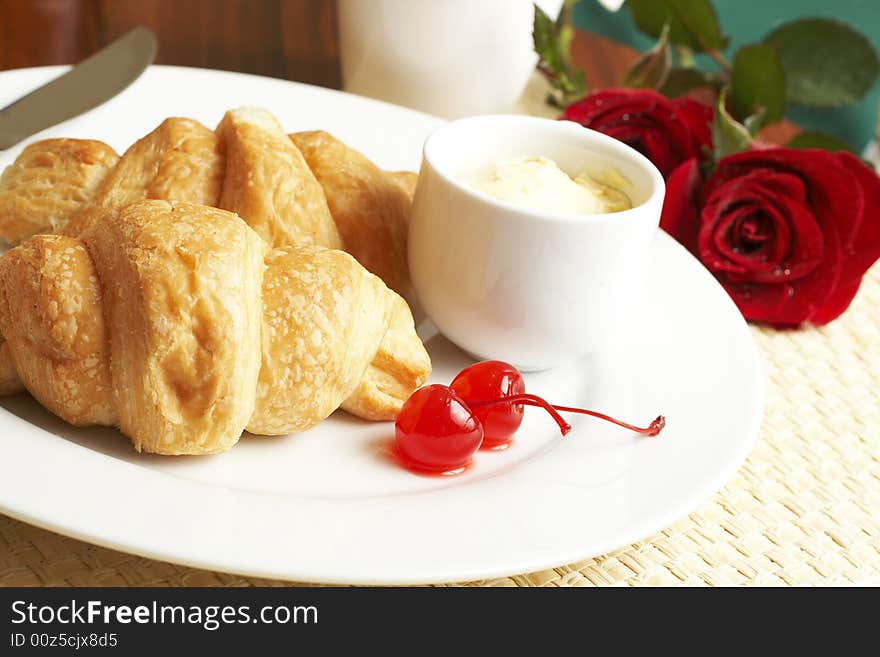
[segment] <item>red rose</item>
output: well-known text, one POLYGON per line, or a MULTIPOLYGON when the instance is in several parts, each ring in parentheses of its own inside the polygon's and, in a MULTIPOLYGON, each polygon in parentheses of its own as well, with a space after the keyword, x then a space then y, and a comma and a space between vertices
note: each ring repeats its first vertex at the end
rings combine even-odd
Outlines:
POLYGON ((776 148, 745 152, 723 158, 704 182, 696 160, 688 161, 669 176, 661 226, 693 252, 720 281, 746 318, 780 327, 792 327, 807 322, 820 326, 836 318, 846 309, 856 293, 864 273, 880 256, 880 177, 849 153, 776 148))
POLYGON ((631 146, 649 158, 666 178, 681 163, 693 157, 702 158, 711 151, 711 124, 714 111, 708 106, 687 98, 678 98, 671 100, 653 90, 623 89, 607 89, 595 92, 567 107, 562 117, 611 136, 631 146))

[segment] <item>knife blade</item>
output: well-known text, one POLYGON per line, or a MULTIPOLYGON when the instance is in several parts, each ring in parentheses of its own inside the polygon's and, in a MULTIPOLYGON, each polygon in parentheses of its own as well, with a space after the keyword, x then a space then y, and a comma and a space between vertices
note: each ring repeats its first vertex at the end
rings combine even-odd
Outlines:
POLYGON ((37 132, 83 113, 103 103, 122 91, 138 78, 155 57, 157 46, 155 35, 147 27, 137 27, 113 42, 103 49, 76 65, 71 70, 0 110, 0 150, 6 149, 37 132))

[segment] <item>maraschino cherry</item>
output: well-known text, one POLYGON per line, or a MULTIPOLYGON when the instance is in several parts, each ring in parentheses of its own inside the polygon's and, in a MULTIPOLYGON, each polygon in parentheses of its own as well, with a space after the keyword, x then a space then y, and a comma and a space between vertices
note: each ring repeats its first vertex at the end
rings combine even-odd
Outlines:
POLYGON ((421 472, 441 474, 455 474, 465 469, 482 442, 484 434, 483 427, 468 407, 450 387, 444 385, 434 384, 417 389, 405 402, 396 422, 396 453, 407 468, 421 472))
POLYGON ((474 407, 471 403, 499 399, 525 393, 525 385, 521 373, 513 366, 500 361, 483 361, 470 366, 461 371, 449 385, 471 408, 474 414, 483 426, 484 436, 482 449, 502 449, 508 446, 513 435, 521 425, 524 413, 524 405, 517 403, 511 404, 485 405, 474 407))
POLYGON ((555 406, 540 397, 526 393, 522 376, 512 365, 499 361, 484 361, 463 369, 449 386, 434 384, 416 390, 404 404, 396 423, 396 452, 405 466, 416 471, 447 474, 457 474, 465 469, 481 445, 491 449, 506 446, 522 422, 524 405, 543 407, 553 418, 564 436, 572 429, 557 411, 578 413, 596 417, 643 435, 656 436, 665 426, 665 417, 659 416, 646 427, 640 428, 595 411, 573 407, 555 406))

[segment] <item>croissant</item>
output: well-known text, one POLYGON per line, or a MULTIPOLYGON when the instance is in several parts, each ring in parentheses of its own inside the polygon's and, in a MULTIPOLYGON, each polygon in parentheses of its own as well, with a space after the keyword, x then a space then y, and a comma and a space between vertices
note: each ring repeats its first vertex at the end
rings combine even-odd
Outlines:
MULTIPOLYGON (((0 236, 13 245, 35 233, 56 231, 67 224, 80 208, 92 199, 102 181, 119 158, 113 149, 100 141, 72 139, 48 139, 29 144, 0 177, 0 236)), ((23 387, 11 359, 8 348, 0 337, 0 395, 8 395, 21 391, 23 387)))
MULTIPOLYGON (((245 108, 228 112, 215 133, 194 120, 171 117, 129 148, 120 160, 108 145, 93 141, 65 139, 39 141, 26 148, 0 181, 0 214, 0 230, 24 237, 37 230, 77 236, 105 213, 135 201, 151 198, 221 206, 239 213, 271 246, 309 242, 342 249, 341 230, 347 238, 345 247, 366 267, 403 295, 410 293, 405 247, 408 212, 417 175, 411 172, 384 172, 356 151, 323 132, 301 133, 289 140, 274 117, 263 109, 245 108), (299 140, 310 159, 308 163, 294 142, 299 140), (34 228, 21 229, 21 221, 34 228)), ((0 336, 0 396, 23 390, 8 349, 0 336)), ((379 395, 367 405, 348 410, 368 416, 388 417, 396 404, 393 394, 389 403, 379 395)))
POLYGON ((11 356, 8 345, 0 335, 0 396, 8 396, 20 392, 24 389, 11 356))
POLYGON ((405 398, 430 373, 430 364, 404 301, 346 253, 315 246, 291 246, 273 250, 235 213, 192 204, 147 200, 99 216, 80 238, 38 234, 0 258, 0 327, 17 370, 28 390, 48 409, 73 424, 115 424, 132 439, 135 449, 162 454, 205 454, 225 451, 237 442, 243 429, 269 435, 304 430, 318 423, 341 405, 367 417, 385 420, 395 416, 405 398))
POLYGON ((336 249, 341 249, 343 244, 321 187, 297 147, 289 140, 275 117, 267 111, 259 108, 241 108, 227 112, 217 129, 218 134, 227 145, 228 163, 219 206, 237 213, 273 247, 295 244, 314 244, 336 249))
POLYGON ((131 146, 103 180, 94 199, 79 210, 60 231, 65 235, 78 236, 98 218, 107 212, 143 199, 158 199, 170 201, 182 201, 205 205, 216 206, 220 196, 225 166, 224 144, 212 131, 193 119, 172 117, 165 120, 154 130, 131 146))
POLYGON ((102 181, 119 159, 114 150, 100 141, 72 139, 48 139, 29 144, 0 177, 0 237, 13 245, 36 233, 53 232, 64 226, 81 207, 92 199, 102 181))
POLYGON ((409 202, 412 203, 418 180, 418 173, 411 171, 394 171, 390 172, 386 172, 404 191, 409 202))
POLYGON ((416 175, 408 172, 392 173, 383 171, 363 155, 326 132, 320 130, 290 134, 290 138, 302 153, 323 189, 332 215, 346 249, 367 269, 381 278, 390 288, 407 297, 411 291, 407 258, 407 241, 409 214, 416 175))

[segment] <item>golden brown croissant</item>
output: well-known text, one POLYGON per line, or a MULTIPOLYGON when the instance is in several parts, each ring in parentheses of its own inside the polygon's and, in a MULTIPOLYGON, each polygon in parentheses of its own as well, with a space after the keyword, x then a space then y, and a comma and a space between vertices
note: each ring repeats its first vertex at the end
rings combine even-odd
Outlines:
MULTIPOLYGON (((184 118, 169 118, 127 150, 120 160, 107 144, 95 141, 64 139, 43 140, 30 145, 4 174, 0 195, 0 227, 7 226, 10 238, 16 234, 22 237, 35 232, 58 232, 76 237, 102 214, 132 202, 147 198, 186 201, 215 206, 219 198, 224 166, 223 144, 214 133, 196 121, 184 118), (33 229, 24 230, 26 220, 33 229)), ((11 394, 23 389, 8 351, 0 342, 0 395, 11 394)))
POLYGON ((11 356, 8 345, 0 335, 0 396, 8 396, 23 391, 24 387, 18 374, 11 356))
POLYGON ((381 278, 391 288, 406 297, 411 292, 407 256, 407 240, 409 216, 416 175, 408 172, 391 173, 383 171, 363 155, 326 132, 310 131, 288 135, 302 153, 322 187, 345 248, 367 269, 381 278))
POLYGON ((315 425, 339 407, 368 420, 390 420, 396 418, 404 401, 431 373, 430 361, 422 343, 415 333, 412 316, 405 302, 346 252, 310 246, 276 248, 267 255, 263 291, 263 358, 257 395, 257 408, 247 428, 252 433, 280 434, 303 430, 315 425))
POLYGON ((25 386, 48 409, 74 424, 118 424, 139 450, 165 454, 199 454, 221 452, 234 445, 245 427, 256 433, 278 434, 310 428, 343 404, 364 417, 390 419, 396 415, 404 398, 430 373, 430 364, 404 302, 346 253, 313 246, 286 247, 268 252, 261 238, 233 213, 192 204, 143 201, 99 217, 81 239, 39 234, 0 258, 0 327, 25 386))
MULTIPOLYGON (((95 190, 73 190, 89 173, 88 183, 97 188, 98 172, 87 170, 80 160, 97 159, 107 163, 104 172, 117 157, 107 145, 79 140, 49 140, 29 146, 32 155, 21 162, 33 168, 41 162, 40 153, 51 155, 57 176, 68 175, 63 194, 81 201, 67 207, 67 215, 54 221, 51 229, 61 228, 66 235, 76 236, 100 216, 130 202, 146 198, 190 201, 202 204, 220 204, 220 189, 225 165, 224 200, 228 207, 239 211, 269 243, 316 242, 339 247, 340 239, 328 210, 323 189, 295 145, 284 134, 274 117, 263 109, 240 109, 227 113, 216 135, 196 121, 172 117, 131 147, 99 187, 96 198, 67 220, 95 190), (230 157, 224 157, 228 141, 230 157)), ((405 248, 407 214, 417 175, 410 172, 383 172, 360 154, 324 133, 314 132, 290 137, 301 140, 333 201, 337 221, 349 237, 353 252, 365 266, 403 293, 409 293, 405 248), (344 172, 336 172, 335 164, 345 164, 344 172), (316 148, 326 146, 326 153, 317 153, 316 148)), ((349 410, 367 417, 386 418, 395 415, 400 399, 378 393, 359 404, 353 401, 349 410)), ((7 347, 0 336, 0 395, 18 392, 23 388, 7 347)), ((382 380, 384 370, 371 366, 368 373, 374 384, 362 383, 362 390, 375 392, 392 384, 382 380)), ((6 194, 9 203, 21 206, 29 191, 19 183, 6 194)))
POLYGON ((193 119, 172 117, 165 120, 154 130, 131 146, 102 182, 93 201, 80 210, 60 231, 64 234, 77 237, 94 221, 107 212, 143 199, 156 199, 188 202, 216 207, 220 196, 225 164, 224 145, 213 132, 193 119))
POLYGON ((335 249, 342 248, 342 242, 321 187, 297 147, 289 140, 275 117, 267 111, 259 108, 241 108, 227 112, 217 129, 217 133, 226 144, 228 159, 220 207, 237 213, 273 247, 301 244, 313 244, 335 249))
POLYGON ((55 235, 35 236, 4 255, 0 261, 0 267, 6 273, 3 287, 11 293, 1 295, 0 324, 7 327, 10 340, 4 344, 14 360, 17 371, 33 395, 50 410, 74 424, 114 424, 115 416, 102 312, 101 292, 91 258, 81 242, 73 238, 55 235))
POLYGON ((0 236, 8 242, 14 244, 36 233, 54 232, 64 226, 75 213, 93 197, 102 180, 119 159, 114 150, 100 141, 72 139, 48 139, 29 144, 0 177, 0 236))
POLYGON ((418 180, 418 173, 411 171, 392 171, 394 172, 386 172, 396 183, 402 187, 410 203, 412 202, 415 192, 418 180))

